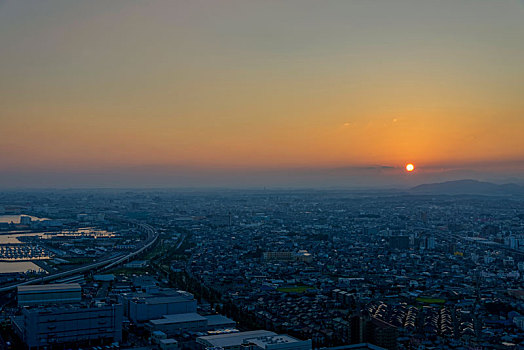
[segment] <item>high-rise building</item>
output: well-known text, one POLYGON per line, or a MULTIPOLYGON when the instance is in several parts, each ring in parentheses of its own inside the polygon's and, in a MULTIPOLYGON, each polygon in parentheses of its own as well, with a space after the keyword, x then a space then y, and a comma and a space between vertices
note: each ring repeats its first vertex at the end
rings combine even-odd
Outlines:
POLYGON ((431 236, 426 238, 426 248, 429 250, 434 250, 436 246, 436 242, 435 237, 431 236))
POLYGON ((342 323, 338 323, 337 326, 338 333, 342 332, 342 335, 345 337, 344 342, 351 344, 369 343, 389 350, 393 350, 397 348, 397 343, 398 331, 396 327, 388 323, 374 317, 368 315, 354 314, 342 323))
POLYGON ((386 322, 373 317, 367 318, 367 317, 363 319, 363 341, 380 346, 389 350, 393 350, 397 348, 397 343, 398 331, 396 327, 386 322))
POLYGON ((391 248, 394 249, 409 249, 410 243, 410 237, 406 235, 400 235, 396 236, 393 236, 389 237, 389 243, 391 248))

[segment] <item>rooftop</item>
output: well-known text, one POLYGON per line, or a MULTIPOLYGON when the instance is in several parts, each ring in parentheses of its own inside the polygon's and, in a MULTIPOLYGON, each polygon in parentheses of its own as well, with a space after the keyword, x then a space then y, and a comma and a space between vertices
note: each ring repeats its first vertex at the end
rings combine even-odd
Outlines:
POLYGON ((366 349, 375 350, 386 350, 383 348, 372 344, 366 343, 359 343, 361 344, 356 344, 340 346, 336 347, 325 348, 321 348, 321 350, 362 350, 366 349))
POLYGON ((257 330, 253 331, 239 332, 236 333, 207 336, 198 337, 197 341, 206 343, 214 347, 225 347, 239 345, 243 343, 245 339, 260 337, 265 336, 276 336, 277 334, 273 332, 264 330, 257 330))
POLYGON ((236 322, 222 315, 208 315, 204 317, 208 320, 208 326, 212 326, 229 325, 232 323, 234 323, 236 322))
POLYGON ((184 296, 174 296, 170 297, 147 297, 134 299, 132 300, 138 303, 143 303, 152 305, 155 304, 164 304, 168 303, 185 302, 194 300, 185 296, 184 296))
POLYGON ((34 292, 43 293, 55 292, 66 291, 81 291, 81 286, 77 283, 70 283, 68 284, 58 284, 36 285, 30 285, 18 286, 17 289, 18 293, 36 293, 34 292))
POLYGON ((160 319, 150 320, 151 324, 156 325, 176 323, 189 322, 205 321, 208 320, 204 317, 196 313, 185 313, 181 314, 177 314, 165 315, 160 319))
POLYGON ((178 291, 170 289, 162 289, 153 293, 149 293, 137 292, 124 294, 123 297, 126 299, 132 299, 132 301, 136 303, 155 304, 161 304, 179 302, 184 302, 191 301, 195 300, 193 295, 190 293, 182 291, 178 291))
POLYGON ((302 341, 287 335, 271 335, 267 336, 263 336, 252 338, 246 338, 245 341, 252 343, 263 349, 269 345, 280 344, 286 344, 293 343, 302 342, 302 341))

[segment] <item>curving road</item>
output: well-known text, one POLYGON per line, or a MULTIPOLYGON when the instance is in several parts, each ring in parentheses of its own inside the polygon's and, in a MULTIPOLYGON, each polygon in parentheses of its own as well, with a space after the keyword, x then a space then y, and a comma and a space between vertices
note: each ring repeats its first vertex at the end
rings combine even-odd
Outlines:
POLYGON ((119 256, 106 259, 102 261, 70 270, 32 279, 16 284, 0 288, 0 293, 15 289, 20 286, 31 284, 37 284, 54 280, 59 278, 86 271, 102 268, 102 270, 106 270, 121 264, 140 254, 155 244, 159 236, 157 232, 149 224, 131 222, 147 233, 147 238, 148 242, 143 246, 137 250, 124 256, 119 256))

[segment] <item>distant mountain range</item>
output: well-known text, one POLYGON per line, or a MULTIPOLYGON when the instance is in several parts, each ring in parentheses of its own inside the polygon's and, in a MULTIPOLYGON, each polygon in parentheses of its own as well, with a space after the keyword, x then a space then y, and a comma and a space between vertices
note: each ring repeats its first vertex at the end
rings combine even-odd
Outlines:
POLYGON ((448 181, 440 183, 424 184, 412 188, 408 191, 413 194, 466 194, 489 195, 524 195, 524 187, 513 183, 500 185, 488 182, 482 182, 480 181, 467 179, 467 180, 448 181))

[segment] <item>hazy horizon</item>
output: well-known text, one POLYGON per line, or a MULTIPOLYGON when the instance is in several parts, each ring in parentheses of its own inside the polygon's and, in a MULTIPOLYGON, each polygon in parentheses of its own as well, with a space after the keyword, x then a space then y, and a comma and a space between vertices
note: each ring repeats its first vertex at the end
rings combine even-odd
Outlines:
POLYGON ((0 179, 0 188, 197 187, 282 187, 409 188, 419 184, 468 178, 499 183, 524 183, 524 64, 524 3, 520 1, 481 2, 471 1, 422 2, 413 0, 365 2, 335 1, 148 1, 0 1, 0 179), (403 168, 408 161, 416 165, 414 173, 406 173, 403 168))
POLYGON ((156 166, 103 169, 87 171, 68 171, 60 172, 48 171, 3 173, 1 189, 31 188, 146 188, 223 188, 238 189, 261 188, 310 188, 325 189, 334 188, 357 189, 406 189, 422 184, 467 179, 491 182, 499 184, 512 183, 524 185, 524 180, 521 175, 523 171, 522 167, 510 168, 512 172, 499 173, 500 165, 488 168, 484 163, 481 167, 463 168, 459 167, 451 168, 430 167, 419 169, 413 174, 406 175, 403 167, 381 166, 353 167, 315 168, 300 167, 284 169, 279 168, 267 169, 236 169, 235 173, 228 168, 200 169, 171 166, 156 166))

